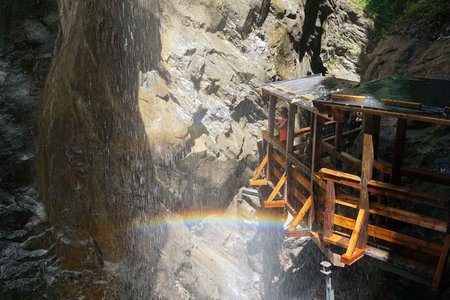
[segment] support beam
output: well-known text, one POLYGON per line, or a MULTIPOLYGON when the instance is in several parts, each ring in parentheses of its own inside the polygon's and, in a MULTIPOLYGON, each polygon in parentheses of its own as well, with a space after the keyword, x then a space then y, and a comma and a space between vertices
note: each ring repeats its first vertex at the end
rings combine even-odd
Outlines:
POLYGON ((283 174, 267 200, 265 201, 264 202, 265 206, 267 204, 269 204, 275 199, 276 195, 277 195, 284 184, 286 180, 286 174, 283 174))
POLYGON ((371 128, 365 125, 365 130, 363 144, 363 152, 361 174, 361 184, 359 206, 358 204, 359 209, 364 211, 361 229, 360 235, 357 244, 359 248, 364 249, 367 244, 367 230, 369 211, 369 204, 368 183, 372 176, 374 156, 372 135, 371 134, 371 128))
POLYGON ((448 253, 450 248, 450 234, 447 234, 445 238, 444 243, 437 267, 433 278, 432 287, 437 289, 439 286, 446 263, 448 257, 448 253))
MULTIPOLYGON (((269 137, 274 138, 275 120, 275 111, 276 107, 277 99, 275 96, 271 95, 269 97, 269 114, 268 118, 269 122, 268 127, 268 133, 269 137)), ((269 160, 268 160, 266 172, 266 177, 268 181, 270 181, 272 176, 272 171, 271 171, 273 163, 272 158, 273 151, 273 147, 271 143, 268 143, 268 147, 267 151, 269 160)))
POLYGON ((397 185, 401 185, 401 173, 400 171, 403 165, 404 152, 405 148, 406 133, 407 125, 407 120, 402 118, 398 118, 397 123, 396 136, 394 152, 394 156, 392 168, 392 172, 391 183, 397 185))
POLYGON ((327 181, 326 188, 325 205, 324 214, 323 235, 325 237, 330 237, 333 233, 333 220, 335 208, 335 202, 336 198, 335 191, 335 186, 333 182, 331 181, 327 181))
MULTIPOLYGON (((297 111, 297 106, 291 103, 289 104, 288 117, 287 133, 286 150, 287 153, 293 153, 293 146, 295 134, 295 119, 297 111)), ((285 169, 287 180, 285 187, 285 201, 289 203, 290 199, 292 183, 292 178, 291 174, 292 170, 292 164, 291 160, 287 157, 286 162, 285 169)))
MULTIPOLYGON (((322 139, 322 131, 324 123, 324 119, 316 114, 313 114, 312 122, 312 129, 313 133, 312 138, 311 161, 311 172, 313 173, 320 168, 321 149, 322 139)), ((321 223, 323 223, 319 219, 318 211, 320 210, 320 202, 318 192, 314 188, 314 178, 315 177, 311 176, 310 184, 311 188, 311 194, 313 201, 309 216, 309 223, 311 229, 317 231, 316 227, 320 227, 321 223), (313 223, 316 226, 312 227, 313 223)))
POLYGON ((301 209, 292 222, 288 230, 288 232, 293 233, 296 229, 297 226, 301 223, 309 209, 310 209, 312 202, 312 197, 310 196, 306 201, 301 209))
POLYGON ((250 181, 249 183, 251 186, 256 185, 266 185, 267 183, 267 180, 263 179, 259 179, 259 175, 260 176, 262 171, 266 165, 268 161, 268 155, 266 155, 260 164, 256 172, 253 177, 250 181), (264 182, 266 182, 265 184, 260 184, 264 182))

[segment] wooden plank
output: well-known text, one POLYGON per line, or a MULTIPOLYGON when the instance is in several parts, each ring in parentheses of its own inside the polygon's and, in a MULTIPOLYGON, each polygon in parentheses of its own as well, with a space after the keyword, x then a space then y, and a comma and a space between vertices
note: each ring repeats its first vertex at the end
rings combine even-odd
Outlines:
POLYGON ((357 247, 354 250, 353 254, 351 256, 347 255, 347 253, 343 255, 341 255, 341 261, 345 263, 347 265, 351 265, 360 259, 364 256, 365 250, 357 247))
POLYGON ((279 192, 281 188, 284 184, 286 180, 286 176, 284 173, 273 190, 269 197, 264 203, 271 203, 279 192))
POLYGON ((398 185, 400 185, 401 181, 401 175, 400 170, 403 165, 404 152, 405 148, 406 136, 407 124, 407 120, 400 117, 397 121, 396 138, 395 142, 394 155, 392 167, 391 183, 398 185))
MULTIPOLYGON (((295 132, 294 134, 295 126, 295 119, 297 111, 297 106, 291 103, 289 104, 288 117, 287 131, 286 152, 289 153, 293 153, 293 147, 295 132)), ((291 197, 292 178, 291 174, 292 170, 292 163, 289 159, 286 159, 285 170, 287 179, 285 187, 285 198, 286 202, 289 202, 291 197)))
MULTIPOLYGON (((268 122, 269 120, 268 129, 268 135, 273 139, 274 139, 275 119, 275 114, 277 99, 275 96, 271 95, 269 97, 269 111, 268 122)), ((266 172, 266 177, 270 182, 272 174, 271 171, 273 163, 272 157, 273 151, 273 145, 269 143, 268 142, 268 147, 267 152, 268 156, 268 160, 266 172)))
POLYGON ((360 168, 361 168, 361 160, 360 160, 345 152, 338 152, 334 149, 336 148, 330 144, 326 142, 322 142, 323 149, 327 152, 334 156, 341 161, 350 164, 355 167, 360 168))
POLYGON ((400 170, 401 175, 406 177, 418 179, 430 182, 447 185, 450 185, 450 176, 447 176, 435 173, 413 168, 406 167, 402 167, 400 170))
POLYGON ((318 247, 322 252, 334 266, 343 267, 346 265, 340 261, 340 257, 338 254, 334 253, 323 244, 318 233, 313 231, 311 231, 311 236, 313 241, 318 247))
POLYGON ((336 198, 335 193, 335 186, 333 182, 331 181, 327 181, 326 189, 325 202, 324 214, 323 235, 324 237, 328 237, 332 235, 333 231, 333 219, 335 208, 335 202, 336 198))
POLYGON ((444 245, 442 249, 442 251, 440 255, 438 264, 433 278, 432 287, 437 289, 439 287, 443 272, 448 257, 448 253, 450 248, 450 234, 447 234, 444 241, 444 245))
POLYGON ((252 186, 264 186, 268 185, 268 180, 264 179, 260 179, 256 180, 249 180, 249 185, 252 186))
MULTIPOLYGON (((373 194, 377 194, 386 196, 401 200, 406 200, 422 204, 440 208, 446 208, 448 205, 448 199, 433 195, 429 195, 422 193, 417 193, 406 187, 400 187, 387 183, 374 180, 370 180, 368 183, 368 190, 373 194)), ((325 168, 321 168, 320 173, 322 180, 331 180, 331 181, 358 189, 360 188, 360 177, 355 175, 329 169, 325 168)))
POLYGON ((310 180, 307 179, 303 176, 296 170, 295 169, 292 173, 293 178, 303 187, 309 192, 311 192, 311 189, 310 180))
POLYGON ((331 97, 331 99, 336 100, 346 100, 357 101, 361 101, 359 102, 365 101, 366 97, 364 96, 357 95, 339 94, 332 94, 331 97))
MULTIPOLYGON (((324 121, 321 117, 316 114, 313 114, 313 120, 312 127, 313 133, 312 138, 311 161, 311 169, 312 173, 313 173, 320 168, 321 155, 320 146, 321 148, 324 121)), ((309 216, 310 228, 316 231, 316 227, 320 227, 322 222, 319 218, 319 200, 318 193, 315 192, 314 187, 314 178, 315 177, 311 176, 310 183, 310 193, 313 201, 309 216)))
MULTIPOLYGON (((405 235, 389 230, 380 227, 369 225, 368 228, 368 235, 373 237, 387 241, 408 248, 421 251, 435 256, 440 256, 442 250, 442 246, 416 238, 405 235)), ((341 215, 335 214, 334 217, 334 224, 349 229, 353 229, 355 226, 355 220, 345 217, 341 215)))
POLYGON ((268 142, 269 145, 276 149, 281 153, 282 153, 294 164, 296 168, 298 168, 303 172, 308 174, 312 171, 311 170, 298 160, 295 156, 290 153, 286 153, 284 148, 277 142, 272 138, 271 138, 267 132, 263 131, 262 133, 263 137, 264 140, 268 142))
POLYGON ((450 119, 438 116, 427 115, 421 114, 404 112, 383 110, 382 109, 372 108, 357 106, 350 106, 343 103, 338 103, 321 103, 324 109, 331 110, 336 109, 340 109, 346 111, 367 113, 373 115, 386 116, 391 117, 402 118, 423 122, 445 125, 450 125, 450 119))
POLYGON ((306 201, 299 212, 295 217, 292 222, 289 228, 288 227, 288 232, 293 232, 295 231, 297 226, 302 222, 306 214, 309 210, 312 204, 312 198, 310 195, 306 201))
MULTIPOLYGON (((295 130, 295 134, 297 135, 306 134, 304 133, 309 133, 311 131, 311 127, 306 127, 302 128, 295 130)), ((336 123, 335 121, 328 121, 324 123, 325 128, 327 126, 328 126, 332 125, 336 123)))
POLYGON ((366 210, 364 209, 359 209, 358 215, 355 223, 353 228, 351 228, 353 231, 346 251, 345 256, 349 258, 352 256, 355 249, 358 241, 361 237, 360 233, 362 232, 364 221, 366 218, 366 210))
POLYGON ((280 166, 278 167, 285 168, 285 166, 286 160, 282 158, 280 154, 276 151, 274 151, 273 154, 273 158, 275 162, 280 166))
POLYGON ((264 158, 260 164, 256 172, 251 180, 252 181, 256 181, 259 177, 261 173, 268 161, 268 155, 266 154, 264 158))
MULTIPOLYGON (((410 224, 423 227, 442 232, 446 232, 447 224, 446 220, 441 220, 433 218, 423 215, 403 210, 378 203, 371 203, 370 206, 369 213, 377 215, 391 218, 397 220, 410 224)), ((341 205, 355 209, 359 208, 358 207, 358 199, 354 197, 345 195, 338 195, 336 198, 336 204, 341 205)))
POLYGON ((303 193, 296 188, 294 187, 292 187, 291 191, 293 196, 303 204, 306 202, 307 198, 303 193))
MULTIPOLYGON (((343 133, 342 135, 345 137, 350 136, 350 139, 353 135, 355 136, 359 135, 358 134, 362 129, 362 127, 358 127, 344 132, 343 133)), ((335 139, 335 138, 334 134, 323 139, 323 142, 329 142, 335 139)))
POLYGON ((379 101, 385 105, 390 106, 391 106, 407 108, 414 109, 421 109, 421 103, 415 102, 405 101, 401 101, 390 99, 382 99, 379 101))
POLYGON ((283 200, 277 200, 269 202, 265 201, 264 203, 264 207, 267 208, 285 208, 286 206, 286 202, 283 200))
POLYGON ((335 168, 337 169, 341 169, 343 167, 342 166, 339 160, 338 161, 337 153, 341 153, 344 149, 343 130, 343 123, 341 122, 337 122, 335 128, 334 149, 332 156, 333 156, 333 163, 335 168))

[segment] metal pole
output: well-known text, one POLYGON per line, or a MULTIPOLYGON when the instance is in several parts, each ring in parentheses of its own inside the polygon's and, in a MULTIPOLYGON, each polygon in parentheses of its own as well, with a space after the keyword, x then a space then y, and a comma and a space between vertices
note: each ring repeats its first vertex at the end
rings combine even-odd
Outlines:
POLYGON ((325 275, 326 289, 326 300, 334 300, 334 290, 332 286, 331 279, 331 273, 330 267, 333 265, 329 262, 327 261, 323 261, 319 264, 321 264, 322 268, 320 272, 324 274, 325 275))

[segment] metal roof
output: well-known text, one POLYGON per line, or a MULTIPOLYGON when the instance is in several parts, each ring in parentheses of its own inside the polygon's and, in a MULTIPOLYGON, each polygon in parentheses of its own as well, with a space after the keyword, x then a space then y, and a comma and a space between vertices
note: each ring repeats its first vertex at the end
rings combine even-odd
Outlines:
POLYGON ((263 93, 269 93, 308 110, 319 113, 331 108, 352 111, 360 111, 375 114, 405 118, 437 123, 450 124, 450 80, 446 79, 411 77, 387 77, 369 82, 358 84, 350 81, 317 75, 266 84, 262 86, 263 93))

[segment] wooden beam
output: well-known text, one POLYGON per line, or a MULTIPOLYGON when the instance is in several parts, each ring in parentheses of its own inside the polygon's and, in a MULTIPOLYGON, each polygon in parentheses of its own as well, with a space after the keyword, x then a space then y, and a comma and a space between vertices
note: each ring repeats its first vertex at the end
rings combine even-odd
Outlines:
POLYGON ((342 167, 341 163, 336 154, 341 153, 344 149, 343 123, 341 122, 337 122, 335 128, 334 149, 332 156, 333 156, 333 164, 336 169, 341 169, 342 167))
POLYGON ((295 187, 292 187, 291 191, 293 196, 296 198, 297 198, 298 201, 303 204, 306 202, 307 198, 304 194, 295 187))
POLYGON ((340 261, 340 257, 338 254, 334 253, 327 247, 322 242, 318 233, 313 231, 311 231, 311 236, 313 241, 318 247, 322 252, 334 266, 343 267, 346 265, 340 261))
POLYGON ((361 174, 361 183, 359 204, 358 206, 360 210, 364 210, 363 218, 361 227, 361 231, 358 240, 358 247, 362 249, 366 248, 367 240, 367 231, 369 211, 369 204, 368 183, 372 176, 374 156, 373 149, 373 144, 371 132, 371 128, 367 128, 366 125, 363 141, 363 152, 361 174))
POLYGON ((385 116, 399 118, 404 118, 409 120, 413 120, 422 122, 438 124, 445 125, 450 125, 450 119, 444 117, 427 115, 419 114, 413 114, 404 112, 383 110, 375 108, 371 108, 358 106, 351 106, 344 103, 328 103, 325 105, 327 110, 340 109, 344 111, 357 112, 367 113, 373 115, 385 116))
POLYGON ((269 146, 270 145, 284 155, 298 168, 303 172, 308 174, 312 171, 310 169, 298 160, 295 156, 290 153, 286 153, 284 148, 282 147, 280 143, 279 143, 269 136, 267 132, 263 131, 262 133, 264 140, 268 142, 269 146))
POLYGON ((359 209, 359 210, 356 221, 353 228, 349 228, 353 230, 345 255, 348 259, 349 258, 353 256, 353 253, 357 245, 358 240, 361 239, 361 235, 365 219, 366 219, 366 210, 364 209, 359 209))
MULTIPOLYGON (((313 133, 312 138, 311 161, 311 172, 313 173, 320 168, 321 155, 321 151, 320 149, 322 141, 322 133, 324 121, 321 117, 316 114, 313 114, 313 120, 312 127, 313 133)), ((311 229, 316 230, 316 227, 320 227, 322 222, 319 218, 319 202, 318 192, 315 192, 314 187, 314 178, 315 177, 311 176, 310 183, 310 196, 312 196, 312 207, 309 216, 310 221, 311 229)))
POLYGON ((398 185, 400 185, 401 181, 401 175, 400 170, 403 166, 403 162, 405 146, 406 138, 407 120, 400 117, 397 121, 396 137, 395 142, 394 155, 392 167, 392 172, 391 183, 398 185))
POLYGON ((312 198, 310 195, 306 201, 299 212, 295 217, 292 222, 288 230, 288 232, 292 233, 293 232, 295 231, 297 226, 302 222, 306 214, 310 208, 312 203, 312 198))
POLYGON ((263 159, 258 168, 256 172, 252 178, 251 181, 256 181, 259 177, 261 173, 268 161, 268 155, 266 155, 263 159))
POLYGON ((331 181, 327 181, 326 189, 325 202, 324 214, 323 235, 324 237, 328 237, 332 235, 333 231, 333 220, 335 208, 335 202, 336 198, 335 193, 335 186, 333 182, 331 181))
MULTIPOLYGON (((410 224, 442 232, 446 232, 447 224, 446 220, 441 220, 433 218, 423 215, 403 210, 378 203, 372 203, 368 213, 372 214, 382 216, 397 220, 410 224)), ((354 197, 346 195, 338 195, 336 198, 336 204, 356 209, 358 208, 358 199, 354 197)))
MULTIPOLYGON (((368 190, 373 194, 377 194, 386 196, 401 200, 406 200, 425 205, 441 208, 448 208, 448 200, 447 198, 434 195, 428 195, 424 193, 417 193, 406 187, 401 187, 386 183, 374 180, 370 180, 368 183, 368 190)), ((322 180, 330 180, 337 183, 352 187, 356 189, 360 189, 360 177, 355 175, 329 169, 325 168, 321 168, 320 173, 322 180)))
POLYGON ((345 152, 338 152, 334 149, 336 148, 330 144, 326 142, 322 142, 322 146, 325 152, 327 152, 331 154, 332 155, 337 156, 335 157, 343 162, 350 164, 356 168, 361 168, 361 160, 360 160, 345 152))
POLYGON ((296 170, 295 169, 292 173, 293 178, 303 187, 309 192, 311 192, 311 189, 310 180, 307 179, 296 170))
POLYGON ((388 106, 393 106, 405 108, 416 109, 421 109, 421 103, 415 102, 405 101, 401 101, 389 99, 381 99, 380 102, 388 106))
MULTIPOLYGON (((269 97, 269 111, 268 122, 269 120, 268 129, 268 134, 272 139, 274 138, 275 120, 275 114, 277 99, 275 96, 271 95, 269 97)), ((266 172, 266 177, 270 182, 272 174, 271 171, 273 163, 272 157, 273 151, 273 145, 270 143, 268 143, 268 147, 267 152, 268 156, 268 160, 266 172)))
MULTIPOLYGON (((416 238, 405 235, 389 230, 379 227, 371 225, 368 225, 368 235, 373 237, 387 241, 408 248, 421 251, 435 256, 440 256, 442 250, 442 246, 434 243, 429 242, 416 238)), ((334 214, 334 224, 348 229, 353 229, 355 226, 355 220, 340 215, 334 214)))
POLYGON ((269 197, 264 203, 270 203, 274 200, 276 196, 279 192, 281 188, 284 184, 286 180, 286 176, 284 173, 273 190, 269 197))
POLYGON ((448 253, 450 248, 450 234, 447 234, 444 241, 444 245, 442 249, 441 255, 440 255, 438 264, 433 278, 432 287, 437 289, 439 287, 443 272, 448 257, 448 253))
MULTIPOLYGON (((297 106, 291 103, 289 105, 288 115, 287 134, 286 149, 286 153, 293 153, 293 147, 295 132, 294 134, 295 126, 295 119, 297 111, 297 106)), ((285 187, 285 202, 289 202, 291 197, 292 177, 291 175, 292 171, 292 161, 288 158, 286 159, 285 170, 287 179, 285 187)))
POLYGON ((331 97, 334 100, 346 100, 357 101, 361 101, 359 102, 365 101, 366 97, 364 96, 357 95, 339 94, 332 94, 331 97))

